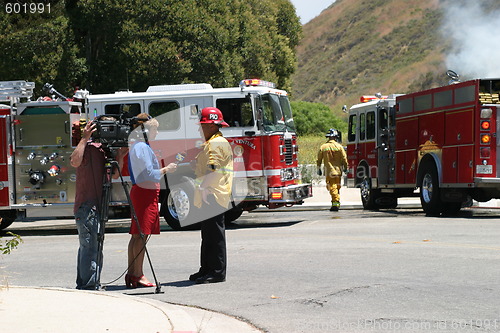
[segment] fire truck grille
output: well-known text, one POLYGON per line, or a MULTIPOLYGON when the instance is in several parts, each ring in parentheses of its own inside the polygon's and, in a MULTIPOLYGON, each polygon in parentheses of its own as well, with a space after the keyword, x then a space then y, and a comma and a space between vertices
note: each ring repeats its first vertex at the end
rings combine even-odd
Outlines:
POLYGON ((293 147, 292 140, 290 139, 286 139, 285 142, 285 162, 288 166, 289 165, 293 163, 293 147))

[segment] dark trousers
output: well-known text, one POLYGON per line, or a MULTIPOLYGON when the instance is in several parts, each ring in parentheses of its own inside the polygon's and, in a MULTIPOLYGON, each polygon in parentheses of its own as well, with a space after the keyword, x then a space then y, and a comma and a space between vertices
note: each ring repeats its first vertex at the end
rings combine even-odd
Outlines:
POLYGON ((201 266, 200 271, 206 274, 212 274, 217 277, 225 278, 226 274, 227 257, 226 248, 224 214, 224 208, 218 205, 213 196, 209 196, 208 200, 210 204, 210 212, 217 205, 217 212, 222 212, 201 222, 201 266))

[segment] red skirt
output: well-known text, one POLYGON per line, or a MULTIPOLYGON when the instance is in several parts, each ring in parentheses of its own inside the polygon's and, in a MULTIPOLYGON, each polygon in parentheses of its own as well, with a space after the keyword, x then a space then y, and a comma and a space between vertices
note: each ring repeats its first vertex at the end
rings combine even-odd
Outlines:
MULTIPOLYGON (((143 188, 137 185, 133 185, 130 194, 131 200, 139 222, 141 230, 144 235, 156 234, 160 234, 160 229, 158 205, 159 188, 157 189, 151 189, 143 188)), ((141 234, 135 220, 132 215, 131 227, 129 233, 132 234, 141 234)))

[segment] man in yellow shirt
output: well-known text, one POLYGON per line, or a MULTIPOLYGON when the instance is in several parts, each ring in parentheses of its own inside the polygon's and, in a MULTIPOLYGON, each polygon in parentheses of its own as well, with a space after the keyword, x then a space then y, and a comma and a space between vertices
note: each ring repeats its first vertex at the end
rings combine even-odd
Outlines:
POLYGON ((318 153, 317 162, 318 175, 322 175, 321 168, 322 161, 325 165, 326 187, 330 194, 332 205, 329 211, 338 211, 340 207, 340 194, 342 171, 347 169, 347 165, 348 165, 346 153, 341 144, 336 141, 341 137, 337 130, 332 128, 326 133, 327 142, 321 146, 318 153))
POLYGON ((195 173, 198 186, 195 191, 194 204, 207 219, 201 222, 201 233, 202 237, 201 250, 201 266, 198 272, 188 278, 197 283, 212 283, 225 281, 226 273, 226 248, 224 214, 228 209, 231 199, 231 193, 233 177, 233 160, 232 149, 229 143, 222 135, 219 128, 229 126, 223 119, 221 111, 214 107, 207 107, 201 110, 200 125, 201 134, 206 139, 201 152, 197 155, 195 173))

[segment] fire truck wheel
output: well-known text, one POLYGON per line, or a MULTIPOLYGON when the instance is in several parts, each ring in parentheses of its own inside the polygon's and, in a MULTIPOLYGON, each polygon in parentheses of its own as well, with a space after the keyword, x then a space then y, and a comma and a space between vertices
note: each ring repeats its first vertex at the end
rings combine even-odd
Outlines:
POLYGON ((369 210, 378 210, 380 207, 376 204, 376 200, 377 200, 379 195, 379 191, 377 190, 372 189, 371 184, 371 179, 367 177, 364 177, 360 183, 359 185, 360 189, 361 198, 364 209, 369 210))
POLYGON ((398 204, 398 200, 397 197, 382 194, 379 189, 372 189, 371 184, 371 179, 365 177, 360 184, 360 190, 363 207, 366 210, 392 209, 396 208, 398 204))
POLYGON ((161 214, 169 225, 174 230, 181 230, 186 228, 181 227, 180 221, 187 221, 193 218, 194 212, 194 207, 191 199, 194 197, 194 183, 192 179, 188 177, 182 177, 181 182, 171 186, 169 191, 167 191, 165 201, 162 205, 161 214))
POLYGON ((17 211, 15 210, 8 210, 4 211, 0 211, 0 230, 4 229, 11 225, 17 217, 17 211))
POLYGON ((422 207, 427 216, 439 216, 442 211, 442 202, 441 202, 439 185, 437 172, 435 166, 428 162, 424 167, 422 175, 419 186, 420 190, 420 199, 422 207))

